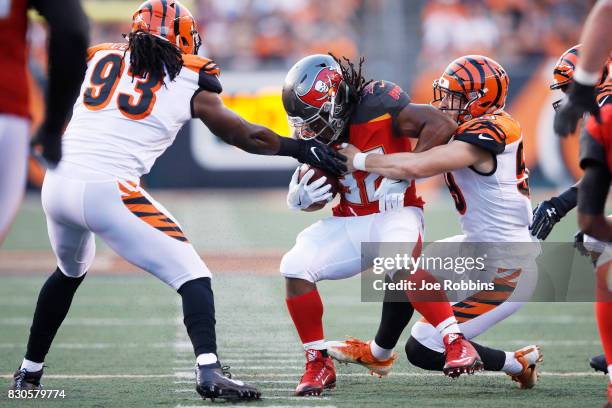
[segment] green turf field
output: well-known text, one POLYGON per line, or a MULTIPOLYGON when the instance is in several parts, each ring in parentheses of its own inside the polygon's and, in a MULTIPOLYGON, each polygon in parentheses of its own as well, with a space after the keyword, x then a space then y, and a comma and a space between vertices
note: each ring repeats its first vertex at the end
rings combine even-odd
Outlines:
MULTIPOLYGON (((589 356, 600 352, 591 304, 532 304, 479 338, 482 343, 510 351, 532 343, 541 344, 545 355, 541 380, 535 389, 521 392, 506 375, 479 375, 452 380, 437 374, 432 375, 409 366, 399 345, 400 358, 391 375, 383 379, 372 377, 359 367, 339 366, 338 388, 325 393, 321 398, 296 398, 291 394, 301 374, 304 361, 299 341, 284 306, 283 283, 280 277, 249 274, 249 266, 245 265, 243 270, 217 276, 214 281, 217 309, 219 353, 223 363, 232 366, 233 375, 260 386, 265 398, 252 406, 314 406, 513 407, 595 407, 604 403, 605 377, 592 372, 587 363, 589 356)), ((48 356, 45 383, 46 389, 64 389, 66 396, 62 401, 9 401, 4 390, 0 396, 0 406, 141 407, 170 407, 203 405, 193 388, 193 356, 181 322, 179 297, 171 290, 147 275, 103 276, 93 274, 86 279, 75 297, 72 309, 48 356)), ((212 196, 157 196, 181 221, 187 234, 200 250, 249 249, 285 249, 291 246, 295 233, 316 218, 317 214, 296 214, 285 210, 276 193, 239 201, 239 195, 217 195, 212 196)), ((47 271, 17 277, 4 269, 0 277, 0 379, 8 386, 10 376, 22 358, 37 293, 47 271)), ((372 338, 378 323, 379 303, 360 303, 359 278, 344 281, 320 283, 320 289, 325 305, 326 337, 330 339, 352 335, 364 338, 372 338)), ((26 202, 4 250, 46 250, 48 246, 36 197, 26 202)), ((458 224, 447 199, 432 202, 427 212, 428 239, 433 240, 457 233, 458 224)), ((575 221, 569 218, 556 230, 553 239, 566 240, 573 235, 575 221)))

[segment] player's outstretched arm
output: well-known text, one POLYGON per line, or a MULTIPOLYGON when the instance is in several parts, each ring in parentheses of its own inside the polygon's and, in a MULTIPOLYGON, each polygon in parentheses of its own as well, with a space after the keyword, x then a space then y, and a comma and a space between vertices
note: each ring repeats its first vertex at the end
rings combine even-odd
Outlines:
POLYGON ((449 117, 431 105, 415 104, 410 103, 401 110, 396 119, 396 126, 399 133, 419 138, 414 150, 414 153, 423 152, 437 146, 448 143, 450 138, 457 128, 457 124, 449 117))
POLYGON ((354 146, 350 145, 339 151, 348 157, 349 170, 357 169, 379 174, 388 178, 402 180, 412 180, 418 178, 423 178, 474 165, 491 161, 491 154, 483 149, 468 143, 460 141, 454 141, 448 144, 434 147, 424 152, 418 153, 372 154, 359 152, 354 146))
POLYGON ((600 164, 593 164, 586 167, 578 192, 578 222, 580 230, 584 233, 598 240, 605 242, 612 242, 612 224, 604 215, 604 210, 611 179, 607 168, 600 164))
POLYGON ((531 234, 541 240, 545 240, 548 236, 556 224, 570 211, 577 206, 579 181, 561 194, 539 203, 537 207, 533 211, 533 216, 532 223, 529 227, 531 234))
POLYGON ((43 146, 43 157, 51 164, 57 164, 61 157, 61 133, 71 111, 81 85, 86 68, 86 53, 89 41, 88 30, 88 20, 78 0, 47 1, 43 0, 30 0, 30 5, 34 7, 48 23, 49 31, 49 47, 48 60, 49 70, 48 89, 46 103, 46 116, 35 139, 43 146))
POLYGON ((332 148, 312 140, 296 140, 280 136, 268 128, 247 121, 225 106, 221 98, 217 93, 206 91, 201 91, 194 97, 193 104, 194 116, 198 118, 218 137, 227 143, 250 153, 264 155, 277 155, 294 157, 299 161, 331 172, 337 175, 346 172, 346 167, 343 163, 346 159, 332 148))

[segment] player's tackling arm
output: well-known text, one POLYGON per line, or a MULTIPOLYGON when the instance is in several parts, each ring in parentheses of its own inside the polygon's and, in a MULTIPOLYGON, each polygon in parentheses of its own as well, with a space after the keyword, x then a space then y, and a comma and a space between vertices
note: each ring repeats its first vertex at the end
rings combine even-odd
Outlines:
MULTIPOLYGON (((427 177, 470 166, 491 161, 491 154, 483 149, 468 143, 460 141, 454 141, 448 144, 434 147, 424 152, 418 153, 399 153, 383 155, 379 154, 368 154, 365 159, 365 171, 379 174, 387 178, 409 180, 427 177)), ((349 162, 353 154, 346 152, 349 162)))
POLYGON ((419 138, 414 150, 414 153, 423 152, 437 146, 446 144, 457 128, 457 124, 449 117, 431 105, 415 104, 410 103, 402 109, 396 118, 396 127, 399 133, 419 138))
POLYGON ((199 118, 214 134, 225 142, 252 154, 291 156, 302 162, 339 174, 345 171, 346 167, 341 163, 343 157, 330 147, 319 143, 313 140, 309 141, 298 140, 282 137, 266 127, 254 124, 247 121, 225 106, 218 93, 206 91, 201 91, 193 98, 193 109, 194 117, 199 118))

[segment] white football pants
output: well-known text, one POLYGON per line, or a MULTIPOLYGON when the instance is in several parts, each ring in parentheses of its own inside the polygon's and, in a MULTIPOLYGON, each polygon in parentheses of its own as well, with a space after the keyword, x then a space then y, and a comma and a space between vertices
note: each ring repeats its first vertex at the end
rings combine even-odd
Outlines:
MULTIPOLYGON (((393 242, 414 244, 423 239, 424 222, 422 209, 415 207, 405 207, 385 212, 363 216, 347 217, 329 217, 318 221, 301 232, 297 237, 294 247, 283 256, 280 267, 280 272, 284 277, 301 279, 313 282, 324 280, 335 280, 349 278, 362 272, 361 261, 361 242, 393 242)), ((407 253, 412 253, 413 248, 406 248, 407 253)))
POLYGON ((61 163, 57 170, 47 172, 42 188, 42 201, 47 220, 49 238, 60 269, 65 275, 75 277, 82 276, 91 266, 95 253, 94 234, 98 236, 124 259, 152 274, 176 290, 188 281, 201 277, 211 277, 210 271, 185 237, 179 225, 168 211, 134 183, 115 180, 110 176, 89 171, 67 163, 61 163))

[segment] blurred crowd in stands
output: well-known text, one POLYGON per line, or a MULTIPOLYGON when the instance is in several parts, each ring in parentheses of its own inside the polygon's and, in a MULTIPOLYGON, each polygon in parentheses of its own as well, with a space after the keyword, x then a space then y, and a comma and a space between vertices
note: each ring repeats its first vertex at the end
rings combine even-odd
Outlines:
MULTIPOLYGON (((303 54, 330 51, 353 58, 365 51, 360 49, 364 9, 372 10, 386 0, 192 0, 192 10, 199 22, 204 42, 203 53, 215 59, 225 70, 285 69, 303 54)), ((557 55, 578 41, 581 24, 595 0, 429 0, 422 2, 415 0, 404 0, 404 13, 421 13, 422 44, 418 60, 420 69, 440 68, 440 64, 445 63, 457 56, 468 53, 481 53, 493 56, 505 64, 518 64, 529 59, 557 55), (424 3, 423 9, 414 6, 424 3)), ((123 16, 116 22, 92 23, 92 43, 121 41, 120 33, 129 31, 129 16, 123 16)), ((35 58, 39 57, 37 49, 44 50, 44 31, 36 26, 31 30, 32 50, 35 58)))
POLYGON ((422 11, 423 45, 419 62, 426 66, 439 68, 440 61, 448 61, 459 55, 474 53, 490 55, 507 65, 518 64, 534 59, 551 56, 555 58, 570 46, 578 42, 582 24, 594 2, 589 0, 429 0, 422 11))

